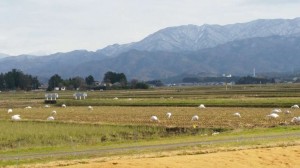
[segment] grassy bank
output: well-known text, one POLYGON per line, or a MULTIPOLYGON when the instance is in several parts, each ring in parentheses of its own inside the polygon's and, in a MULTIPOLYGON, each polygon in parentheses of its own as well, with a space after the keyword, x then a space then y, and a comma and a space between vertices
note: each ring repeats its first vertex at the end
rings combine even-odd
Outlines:
POLYGON ((129 125, 120 125, 86 124, 56 122, 28 121, 18 122, 4 121, 0 121, 0 149, 2 153, 18 150, 23 150, 45 148, 51 149, 49 148, 69 147, 79 145, 97 145, 101 144, 105 146, 114 143, 134 142, 142 140, 147 140, 156 139, 173 136, 177 134, 184 135, 211 134, 214 130, 223 131, 226 129, 206 129, 202 128, 192 129, 187 129, 169 130, 165 127, 157 126, 129 125))
POLYGON ((0 166, 15 165, 30 163, 33 164, 58 160, 62 160, 90 158, 105 156, 126 155, 139 154, 153 152, 158 152, 158 153, 176 150, 186 154, 199 154, 209 152, 207 151, 215 152, 219 150, 225 150, 235 148, 245 148, 273 146, 290 145, 299 144, 299 138, 300 128, 296 126, 291 126, 287 127, 262 128, 250 129, 246 129, 234 130, 223 132, 216 136, 203 134, 186 135, 182 134, 177 136, 155 137, 150 139, 146 139, 134 141, 130 140, 120 142, 116 141, 109 143, 86 144, 82 143, 78 144, 71 142, 64 146, 51 147, 53 148, 36 146, 26 149, 21 147, 8 151, 1 151, 0 156, 14 156, 16 157, 28 154, 43 154, 54 152, 54 153, 62 151, 65 152, 71 152, 70 154, 63 156, 59 156, 43 157, 39 159, 31 159, 11 160, 0 162, 0 166), (161 147, 153 148, 146 148, 142 150, 132 148, 132 150, 118 151, 114 151, 114 149, 125 147, 145 146, 154 145, 174 144, 183 142, 187 143, 200 142, 204 142, 206 141, 214 141, 217 143, 208 143, 200 145, 190 145, 190 147, 179 146, 163 149, 161 147), (108 151, 104 153, 94 153, 81 155, 77 155, 75 151, 96 150, 103 150, 103 149, 107 150, 112 149, 112 151, 108 151), (288 136, 281 136, 273 138, 267 138, 277 135, 290 135, 288 136), (227 142, 228 139, 235 139, 237 140, 227 142), (243 138, 249 138, 245 141, 242 141, 243 138), (264 138, 260 138, 256 139, 256 137, 266 137, 264 138), (290 136, 294 134, 296 136, 290 136))

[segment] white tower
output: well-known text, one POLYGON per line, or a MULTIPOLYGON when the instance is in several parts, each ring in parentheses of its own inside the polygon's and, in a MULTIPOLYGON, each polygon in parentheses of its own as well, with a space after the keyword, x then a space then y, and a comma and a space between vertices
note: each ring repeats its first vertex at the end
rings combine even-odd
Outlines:
POLYGON ((255 68, 253 68, 253 77, 256 77, 255 70, 255 68))

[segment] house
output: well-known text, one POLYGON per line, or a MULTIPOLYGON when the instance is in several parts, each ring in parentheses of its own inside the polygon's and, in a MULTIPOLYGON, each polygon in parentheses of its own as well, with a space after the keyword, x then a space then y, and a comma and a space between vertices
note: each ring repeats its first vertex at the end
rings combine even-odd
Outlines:
POLYGON ((65 91, 66 89, 66 87, 64 86, 60 87, 54 87, 54 90, 57 91, 62 90, 60 91, 65 91))
POLYGON ((96 86, 101 86, 102 83, 99 81, 94 81, 93 85, 96 86))
POLYGON ((119 87, 121 87, 122 86, 120 82, 116 82, 112 84, 112 86, 119 87))

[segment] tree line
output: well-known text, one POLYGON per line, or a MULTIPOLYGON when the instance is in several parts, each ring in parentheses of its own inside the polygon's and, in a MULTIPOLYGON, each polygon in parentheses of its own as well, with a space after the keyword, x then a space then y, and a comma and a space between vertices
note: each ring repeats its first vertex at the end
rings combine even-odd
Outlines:
POLYGON ((41 84, 40 83, 37 77, 34 77, 30 75, 26 74, 25 74, 21 71, 16 69, 12 69, 12 70, 6 73, 1 73, 0 76, 0 90, 29 90, 38 89, 41 84))
POLYGON ((107 71, 104 76, 103 81, 108 89, 116 89, 120 88, 125 89, 148 89, 149 87, 149 85, 147 83, 136 80, 138 79, 133 79, 129 82, 128 83, 127 78, 125 74, 123 73, 118 73, 110 71, 107 71), (111 85, 111 86, 109 85, 110 83, 111 85))
POLYGON ((129 82, 128 83, 127 78, 124 73, 120 73, 109 71, 104 74, 104 76, 102 82, 103 85, 99 86, 95 84, 94 76, 90 75, 85 78, 80 77, 76 77, 63 80, 58 74, 53 75, 49 80, 48 83, 48 90, 50 91, 57 87, 59 88, 64 87, 69 90, 73 90, 78 88, 83 89, 147 89, 150 87, 147 83, 136 80, 138 79, 133 79, 129 82))
POLYGON ((275 79, 274 78, 270 79, 266 78, 260 78, 256 77, 246 76, 247 77, 243 77, 239 79, 236 83, 237 84, 264 84, 271 83, 275 83, 275 79))
MULTIPOLYGON (((80 77, 74 77, 66 79, 62 79, 61 75, 56 74, 50 77, 48 81, 48 86, 47 90, 50 91, 54 90, 56 87, 60 88, 64 87, 68 90, 74 90, 78 88, 83 89, 148 89, 150 84, 151 85, 161 86, 163 84, 158 80, 150 81, 146 82, 138 81, 137 79, 133 79, 128 82, 125 74, 109 71, 104 74, 104 76, 102 81, 102 85, 97 85, 94 76, 90 75, 84 78, 80 77)), ((21 70, 13 69, 6 73, 0 73, 0 90, 32 90, 40 88, 41 84, 37 77, 28 74, 24 74, 21 70)))
POLYGON ((271 79, 261 77, 243 76, 245 77, 234 76, 229 78, 227 77, 187 77, 183 78, 182 82, 187 83, 197 83, 214 82, 226 82, 226 83, 230 82, 234 82, 237 84, 262 84, 271 83, 275 83, 275 81, 273 78, 271 79))
POLYGON ((61 78, 62 77, 57 74, 54 74, 48 81, 48 91, 55 90, 53 89, 57 87, 59 88, 66 87, 66 89, 70 90, 74 90, 78 88, 88 88, 93 86, 95 81, 93 76, 89 75, 88 77, 84 78, 80 77, 76 77, 65 79, 65 80, 61 78))

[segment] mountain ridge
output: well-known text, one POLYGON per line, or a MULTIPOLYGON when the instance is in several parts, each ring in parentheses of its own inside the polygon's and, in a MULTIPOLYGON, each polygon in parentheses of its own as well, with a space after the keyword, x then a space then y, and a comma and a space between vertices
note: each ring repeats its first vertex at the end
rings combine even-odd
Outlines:
POLYGON ((295 34, 300 35, 300 18, 295 18, 293 19, 273 19, 269 20, 265 19, 260 19, 244 23, 240 23, 224 25, 216 25, 218 24, 211 25, 205 24, 201 26, 193 25, 192 24, 179 26, 169 27, 160 30, 152 34, 137 42, 122 45, 114 44, 119 46, 111 49, 110 46, 106 47, 96 51, 109 56, 115 56, 123 52, 128 51, 131 49, 135 49, 143 51, 194 51, 206 48, 214 47, 221 44, 232 41, 237 40, 256 37, 266 37, 276 35, 286 36, 295 34))
POLYGON ((101 80, 105 72, 110 71, 124 72, 130 79, 134 78, 145 80, 167 78, 181 74, 195 74, 199 73, 208 74, 218 74, 229 73, 233 74, 244 75, 252 73, 252 69, 256 68, 258 72, 281 72, 291 71, 299 67, 296 62, 300 62, 299 58, 300 49, 300 18, 293 19, 256 20, 251 22, 226 25, 204 25, 200 26, 192 25, 188 25, 166 28, 149 35, 139 42, 128 43, 124 45, 114 44, 99 50, 95 52, 83 50, 76 50, 65 53, 57 53, 45 56, 38 56, 24 55, 4 58, 0 58, 0 72, 7 72, 14 68, 19 69, 30 74, 48 78, 55 74, 59 74, 64 78, 93 75, 96 79, 101 80))

